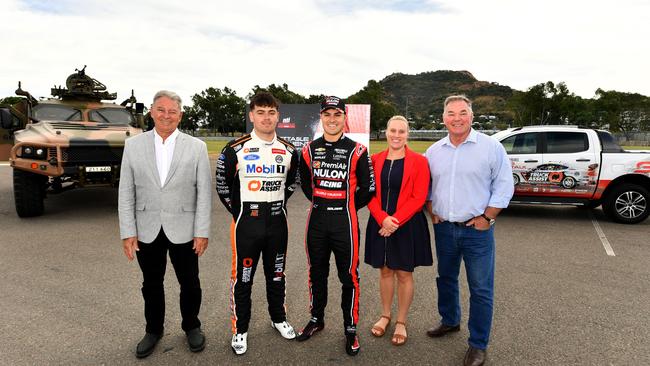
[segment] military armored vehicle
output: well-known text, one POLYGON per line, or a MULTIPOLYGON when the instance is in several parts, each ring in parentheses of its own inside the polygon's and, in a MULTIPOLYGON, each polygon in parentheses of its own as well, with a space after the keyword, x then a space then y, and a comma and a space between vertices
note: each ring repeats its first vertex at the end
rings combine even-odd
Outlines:
MULTIPOLYGON (((116 186, 119 181, 119 171, 125 139, 143 132, 144 123, 143 118, 144 105, 137 102, 133 95, 120 104, 102 101, 116 100, 116 94, 107 92, 105 85, 85 74, 85 67, 67 77, 66 87, 55 87, 51 89, 52 98, 38 100, 19 86, 15 93, 22 97, 19 103, 9 106, 0 106, 0 127, 9 137, 3 138, 0 154, 8 152, 9 163, 13 168, 13 183, 16 213, 21 217, 41 216, 44 211, 44 200, 47 194, 59 193, 73 188, 94 185, 116 186), (6 141, 13 140, 13 147, 6 141)), ((8 158, 0 156, 0 161, 8 158)))

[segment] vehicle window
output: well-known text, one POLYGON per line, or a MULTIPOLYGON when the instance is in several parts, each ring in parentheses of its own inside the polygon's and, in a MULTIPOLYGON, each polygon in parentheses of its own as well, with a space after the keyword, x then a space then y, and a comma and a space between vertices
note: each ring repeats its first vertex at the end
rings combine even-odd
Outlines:
POLYGON ((546 132, 546 153, 573 153, 585 151, 589 149, 588 137, 586 133, 580 132, 546 132))
POLYGON ((524 133, 511 136, 501 141, 505 149, 508 154, 530 154, 537 153, 537 139, 538 133, 524 133))
POLYGON ((123 124, 130 124, 134 122, 134 118, 128 111, 124 109, 112 108, 103 108, 90 111, 89 116, 90 121, 98 122, 102 123, 123 124))
POLYGON ((39 120, 64 121, 82 121, 82 116, 81 111, 72 107, 63 105, 53 105, 39 104, 34 107, 33 112, 33 117, 39 120))
POLYGON ((606 153, 614 153, 625 152, 616 141, 613 136, 609 133, 604 131, 597 131, 598 136, 602 145, 602 151, 606 153))

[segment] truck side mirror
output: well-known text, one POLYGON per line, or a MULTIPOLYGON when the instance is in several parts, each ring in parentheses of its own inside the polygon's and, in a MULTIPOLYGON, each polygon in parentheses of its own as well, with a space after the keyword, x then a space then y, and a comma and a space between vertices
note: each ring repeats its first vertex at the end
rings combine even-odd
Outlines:
POLYGON ((10 111, 9 108, 0 108, 0 126, 4 129, 10 130, 13 129, 20 127, 20 123, 19 119, 13 116, 10 111))

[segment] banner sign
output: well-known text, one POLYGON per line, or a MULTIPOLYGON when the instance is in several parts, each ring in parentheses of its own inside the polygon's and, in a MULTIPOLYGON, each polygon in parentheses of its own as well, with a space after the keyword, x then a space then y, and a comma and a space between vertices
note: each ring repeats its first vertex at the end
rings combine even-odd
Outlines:
MULTIPOLYGON (((299 150, 310 141, 321 136, 323 132, 322 126, 320 122, 319 104, 282 104, 279 108, 280 115, 278 124, 276 130, 277 135, 292 143, 299 150)), ((370 105, 362 104, 348 104, 346 107, 346 125, 344 131, 346 136, 369 147, 370 123, 370 105)), ((252 124, 249 118, 249 108, 247 105, 246 116, 246 132, 250 133, 253 128, 252 124)))

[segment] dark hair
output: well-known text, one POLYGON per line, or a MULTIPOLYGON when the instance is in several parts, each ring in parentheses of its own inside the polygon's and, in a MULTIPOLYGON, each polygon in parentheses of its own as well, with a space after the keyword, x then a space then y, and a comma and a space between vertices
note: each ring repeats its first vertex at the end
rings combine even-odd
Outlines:
POLYGON ((250 100, 249 106, 252 111, 256 107, 271 107, 277 110, 279 109, 279 101, 270 93, 265 91, 261 91, 254 95, 250 100))

